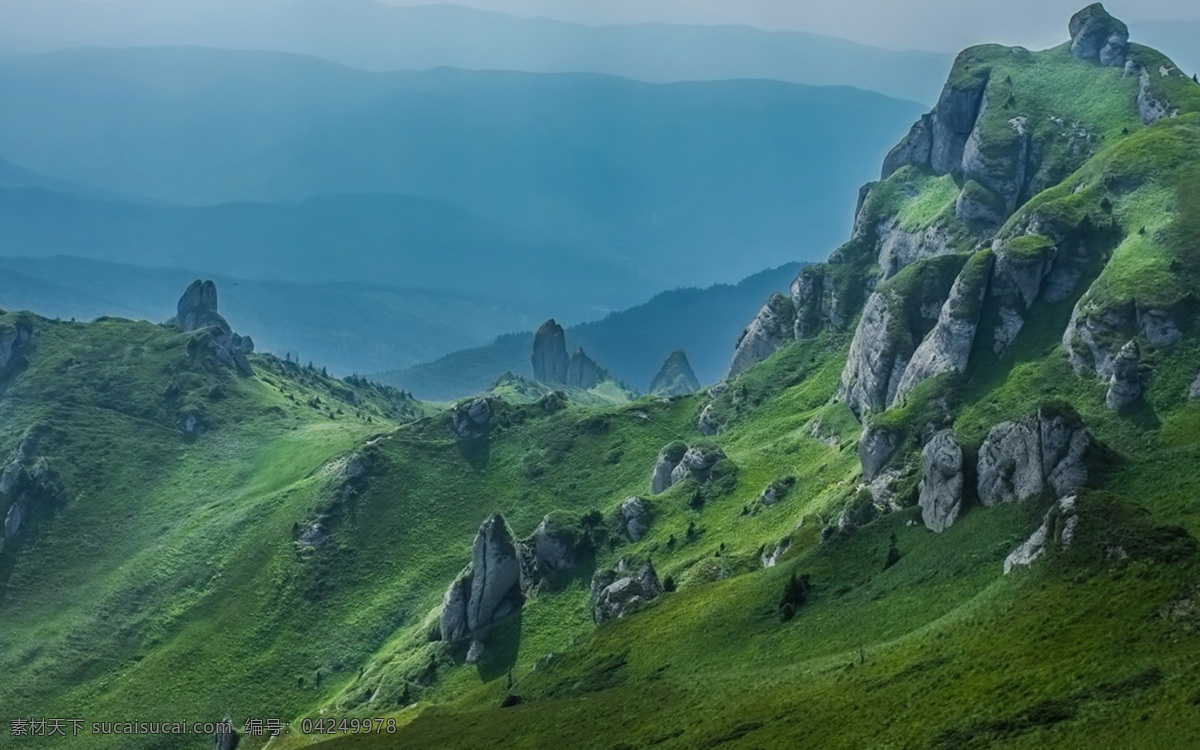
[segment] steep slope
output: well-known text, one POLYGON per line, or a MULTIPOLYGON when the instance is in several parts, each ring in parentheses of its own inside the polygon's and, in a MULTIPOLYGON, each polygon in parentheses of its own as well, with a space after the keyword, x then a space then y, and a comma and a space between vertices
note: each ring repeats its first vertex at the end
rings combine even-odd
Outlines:
MULTIPOLYGON (((679 289, 659 294, 644 304, 610 314, 601 320, 569 327, 567 333, 571 341, 591 352, 620 380, 645 391, 666 355, 677 348, 685 349, 701 383, 714 383, 724 374, 729 341, 736 336, 740 320, 774 292, 782 291, 795 275, 799 264, 789 264, 752 275, 735 285, 720 284, 704 289, 679 289)), ((379 373, 379 380, 410 391, 427 400, 460 398, 486 390, 502 373, 509 372, 525 377, 533 377, 529 357, 534 338, 533 333, 503 335, 487 346, 460 351, 407 370, 379 373)))
POLYGON ((538 18, 520 17, 453 5, 398 7, 363 1, 303 0, 269 3, 209 3, 189 9, 184 21, 167 4, 125 0, 100 6, 75 0, 43 0, 34 8, 15 0, 0 1, 0 13, 8 22, 0 35, 0 48, 20 53, 84 46, 186 45, 270 50, 311 55, 368 70, 416 70, 445 66, 481 70, 515 70, 533 72, 594 72, 654 82, 763 78, 813 85, 847 85, 918 101, 932 101, 950 62, 948 56, 921 52, 893 52, 814 34, 773 32, 747 27, 653 24, 596 27, 538 18))

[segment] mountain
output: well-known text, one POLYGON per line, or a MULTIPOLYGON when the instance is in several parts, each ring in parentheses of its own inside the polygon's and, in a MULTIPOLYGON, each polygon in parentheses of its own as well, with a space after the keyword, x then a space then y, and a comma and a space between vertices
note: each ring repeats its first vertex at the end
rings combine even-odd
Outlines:
MULTIPOLYGON (((373 372, 400 363, 414 364, 486 341, 504 331, 535 323, 537 310, 464 293, 348 282, 302 283, 253 280, 210 273, 220 289, 224 312, 237 328, 259 332, 256 340, 261 350, 321 364, 341 374, 373 372)), ((89 320, 102 316, 119 316, 158 322, 169 318, 180 289, 202 273, 185 269, 153 269, 59 256, 41 259, 0 257, 0 308, 30 310, 45 316, 89 320)))
MULTIPOLYGON (((688 288, 660 293, 646 303, 608 315, 604 319, 570 327, 565 333, 572 346, 582 346, 618 379, 639 390, 646 391, 667 354, 684 347, 701 383, 713 383, 720 379, 737 336, 740 321, 773 293, 787 288, 788 280, 795 277, 798 264, 790 264, 749 276, 736 285, 719 284, 704 289, 688 288)), ((499 376, 507 372, 533 377, 531 361, 535 335, 531 332, 499 336, 492 344, 456 352, 404 370, 383 372, 374 377, 433 401, 460 398, 486 390, 499 376)))
POLYGON ((266 50, 310 55, 367 70, 419 70, 438 67, 556 73, 592 72, 654 82, 766 78, 810 85, 841 85, 876 91, 900 98, 932 102, 951 61, 948 56, 922 52, 893 52, 814 34, 766 31, 745 26, 699 26, 656 24, 595 27, 538 18, 526 18, 453 5, 394 7, 368 1, 301 0, 265 3, 208 2, 181 9, 178 3, 129 0, 100 4, 70 0, 44 0, 33 6, 18 0, 5 0, 0 6, 7 27, 0 34, 0 51, 36 52, 83 46, 183 45, 266 50))
POLYGON ((246 368, 229 365, 227 331, 111 319, 69 324, 14 311, 0 317, 0 499, 5 531, 0 553, 0 700, 14 716, 88 716, 77 739, 45 745, 133 749, 268 747, 267 726, 284 730, 269 746, 322 748, 701 747, 1194 747, 1200 739, 1194 716, 1200 654, 1200 364, 1194 296, 1200 269, 1200 87, 1095 3, 1069 19, 1069 42, 1043 52, 985 44, 960 54, 935 110, 919 118, 865 190, 852 235, 823 265, 804 267, 790 293, 739 319, 743 371, 705 392, 584 407, 550 393, 516 403, 483 394, 438 410, 389 388, 252 352, 246 368))
MULTIPOLYGON (((592 276, 601 287, 615 280, 632 291, 601 306, 616 310, 665 287, 718 283, 794 259, 796 236, 813 248, 831 245, 851 219, 849 197, 920 107, 852 89, 810 88, 768 81, 726 81, 654 85, 598 76, 454 71, 372 74, 292 55, 179 48, 74 51, 0 61, 0 98, 12 105, 0 126, 0 154, 40 173, 158 200, 207 205, 207 214, 72 201, 10 210, 5 255, 65 254, 165 266, 158 254, 202 243, 206 254, 227 252, 244 265, 199 270, 302 281, 334 279, 417 285, 392 269, 417 262, 395 254, 395 244, 423 252, 453 290, 456 276, 477 287, 483 257, 501 277, 484 288, 500 289, 533 266, 562 271, 567 281, 544 285, 570 299, 587 293, 587 286, 569 280, 592 276), (295 242, 303 251, 285 261, 278 247, 295 242), (570 268, 580 258, 593 267, 570 268)), ((57 201, 40 194, 5 201, 57 201)))

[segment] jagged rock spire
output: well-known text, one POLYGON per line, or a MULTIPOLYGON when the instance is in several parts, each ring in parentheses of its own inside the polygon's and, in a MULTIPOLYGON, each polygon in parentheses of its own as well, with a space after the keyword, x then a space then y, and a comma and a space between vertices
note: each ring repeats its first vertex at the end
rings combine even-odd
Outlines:
POLYGON ((1071 39, 1071 51, 1076 57, 1110 67, 1121 67, 1125 65, 1129 51, 1129 31, 1127 25, 1109 14, 1101 3, 1095 3, 1084 8, 1072 17, 1069 24, 1069 31, 1071 39))

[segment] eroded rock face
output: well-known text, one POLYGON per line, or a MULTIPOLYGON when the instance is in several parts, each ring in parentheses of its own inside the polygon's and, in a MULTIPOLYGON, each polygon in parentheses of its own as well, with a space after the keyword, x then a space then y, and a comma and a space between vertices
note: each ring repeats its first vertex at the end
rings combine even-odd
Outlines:
POLYGON ((1005 422, 993 427, 980 449, 977 469, 979 499, 984 506, 991 506, 1004 502, 1020 502, 1036 497, 1048 490, 1059 496, 1074 493, 1086 483, 1088 473, 1085 458, 1090 440, 1079 416, 1072 414, 1050 414, 1044 411, 1018 422, 1005 422))
POLYGON ((868 425, 864 429, 860 439, 858 449, 864 480, 868 482, 872 481, 891 458, 899 444, 901 435, 891 428, 868 425))
POLYGON ((31 325, 25 321, 18 321, 12 325, 0 330, 0 377, 4 377, 17 369, 25 360, 31 348, 33 336, 33 330, 31 325))
POLYGON ((603 369, 580 348, 573 353, 569 361, 565 383, 566 385, 586 390, 594 387, 607 377, 603 369))
POLYGON ((177 315, 167 324, 184 333, 208 329, 208 334, 204 342, 204 351, 224 365, 231 368, 248 377, 254 375, 254 370, 247 357, 255 349, 251 337, 235 334, 228 323, 218 311, 218 298, 215 283, 210 280, 203 281, 198 279, 187 288, 177 304, 177 315))
POLYGON ((847 321, 844 313, 840 308, 839 299, 834 278, 826 265, 804 267, 789 289, 795 313, 794 338, 800 340, 816 335, 819 331, 827 327, 837 330, 844 328, 847 321))
POLYGON ((954 523, 960 513, 963 500, 964 474, 962 449, 953 430, 944 430, 935 434, 922 450, 922 477, 919 490, 919 505, 922 511, 922 519, 926 527, 939 533, 954 523))
POLYGON ((997 242, 995 246, 995 260, 988 294, 996 303, 998 311, 998 321, 993 331, 993 352, 998 355, 1002 353, 1013 343, 1025 324, 1029 309, 1042 294, 1043 283, 1050 274, 1057 253, 1055 247, 1048 239, 1039 237, 1024 237, 1008 242, 997 242))
POLYGON ((1124 67, 1129 51, 1129 31, 1127 25, 1109 14, 1101 3, 1094 3, 1075 14, 1070 20, 1069 27, 1072 54, 1079 58, 1105 66, 1124 67))
POLYGON ((913 351, 911 338, 893 332, 904 323, 897 320, 885 292, 874 292, 868 299, 856 330, 841 379, 839 394, 859 419, 868 411, 882 410, 892 401, 913 351))
POLYGON ((566 383, 569 361, 566 347, 564 330, 553 318, 543 324, 535 334, 532 356, 532 366, 535 380, 548 383, 566 383))
POLYGON ((1079 518, 1076 511, 1076 496, 1061 497, 1047 513, 1038 529, 1006 558, 1004 564, 1004 573, 1009 575, 1017 566, 1029 566, 1044 554, 1052 542, 1056 542, 1064 548, 1069 548, 1073 541, 1079 518))
POLYGON ((232 728, 232 721, 230 717, 225 717, 222 721, 222 723, 229 725, 229 730, 215 733, 213 739, 213 746, 214 750, 236 750, 240 743, 240 736, 238 732, 232 728))
POLYGON ((492 416, 492 399, 480 397, 467 402, 455 405, 450 412, 452 430, 456 438, 460 440, 469 440, 487 436, 492 416))
POLYGON ((527 594, 542 581, 555 574, 569 570, 576 564, 579 553, 574 535, 560 525, 550 516, 545 516, 530 537, 517 544, 520 561, 520 584, 522 593, 527 594))
POLYGON ((674 484, 673 474, 688 450, 688 446, 680 442, 670 444, 662 449, 659 454, 651 476, 651 494, 659 494, 670 488, 674 484))
POLYGON ((786 539, 781 541, 772 549, 768 552, 765 548, 759 558, 763 568, 771 568, 775 566, 787 550, 791 548, 791 539, 786 539))
MULTIPOLYGON (((965 180, 974 180, 1000 198, 1004 211, 1003 220, 1014 212, 1025 192, 1031 144, 1026 117, 1019 116, 1009 120, 1007 124, 1012 133, 1005 139, 994 139, 987 144, 989 156, 984 156, 984 137, 982 129, 977 127, 971 133, 964 148, 962 167, 962 175, 965 180)), ((990 104, 986 95, 982 98, 979 116, 983 116, 990 104)))
POLYGON ((921 117, 912 127, 909 132, 899 144, 893 148, 885 158, 883 164, 881 179, 885 179, 903 167, 909 165, 926 165, 930 163, 933 140, 933 115, 927 114, 921 117))
POLYGON ((1140 359, 1140 350, 1135 340, 1131 340, 1124 345, 1113 362, 1112 372, 1106 397, 1106 404, 1110 410, 1119 411, 1127 409, 1141 398, 1143 387, 1140 359))
POLYGON ((981 253, 971 258, 952 286, 949 296, 941 309, 936 325, 917 348, 908 363, 889 405, 894 405, 910 393, 919 384, 928 378, 947 373, 960 373, 966 370, 973 345, 990 273, 992 258, 991 253, 981 253))
POLYGON ((876 228, 877 240, 877 263, 885 280, 894 276, 906 267, 920 260, 956 253, 957 249, 951 239, 940 225, 935 224, 920 230, 910 231, 902 228, 898 219, 892 218, 879 224, 876 228))
POLYGON ((975 126, 981 108, 983 96, 988 82, 987 77, 974 77, 967 81, 958 84, 946 82, 932 117, 932 136, 930 165, 937 174, 960 173, 966 143, 975 126))
POLYGON ((731 380, 756 364, 763 361, 795 338, 796 309, 790 299, 781 294, 776 294, 771 297, 739 339, 726 379, 731 380))
POLYGON ((623 501, 620 507, 621 520, 626 534, 632 542, 636 542, 641 540, 648 531, 650 524, 650 508, 648 503, 642 498, 636 496, 627 498, 623 501))
POLYGON ((516 590, 522 574, 515 541, 502 515, 497 513, 482 524, 474 541, 472 560, 468 569, 452 583, 444 596, 439 626, 442 640, 455 641, 477 633, 488 626, 506 610, 505 603, 519 594, 516 590))
POLYGON ((701 412, 698 422, 698 429, 702 435, 710 437, 720 434, 724 430, 724 426, 717 420, 714 409, 713 404, 707 404, 701 412))
POLYGON ((648 562, 635 574, 628 574, 628 570, 620 572, 611 570, 601 571, 596 574, 592 583, 592 604, 594 621, 599 624, 631 614, 663 592, 656 572, 652 564, 648 562))
POLYGON ((3 513, 3 533, 0 537, 0 541, 11 539, 23 533, 36 515, 43 515, 53 510, 59 499, 58 491, 47 458, 36 455, 37 441, 34 437, 25 437, 19 445, 13 457, 0 474, 0 509, 3 513))
POLYGON ((680 349, 672 353, 663 364, 651 383, 649 392, 654 395, 665 396, 672 396, 683 395, 694 392, 701 388, 684 350, 680 349))
POLYGON ((672 485, 677 484, 690 476, 700 481, 706 481, 709 477, 712 467, 719 461, 726 458, 726 454, 718 447, 691 447, 684 455, 672 472, 671 479, 672 485))

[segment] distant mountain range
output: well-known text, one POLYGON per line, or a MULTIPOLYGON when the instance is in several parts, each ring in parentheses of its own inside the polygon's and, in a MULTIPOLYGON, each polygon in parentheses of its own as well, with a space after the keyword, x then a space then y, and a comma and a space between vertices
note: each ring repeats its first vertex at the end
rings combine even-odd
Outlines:
MULTIPOLYGON (((567 328, 566 337, 570 350, 581 346, 594 360, 627 385, 644 393, 666 358, 676 349, 683 349, 702 385, 714 383, 723 378, 742 327, 772 293, 786 291, 802 266, 794 263, 754 274, 735 285, 720 284, 704 289, 680 289, 661 293, 644 304, 612 314, 601 320, 567 328)), ((411 391, 420 398, 446 401, 486 390, 505 371, 524 377, 532 376, 531 355, 534 333, 530 332, 502 336, 488 346, 464 350, 406 370, 378 374, 379 380, 411 391)))
POLYGON ((0 35, 0 51, 33 52, 83 46, 191 45, 266 50, 313 55, 369 70, 417 70, 443 66, 480 70, 601 73, 654 82, 748 78, 766 78, 811 85, 846 85, 928 103, 935 101, 952 56, 923 52, 894 52, 809 33, 766 31, 744 26, 698 26, 659 24, 592 26, 535 18, 526 18, 452 5, 396 7, 366 0, 281 0, 270 2, 237 2, 214 0, 186 5, 170 0, 122 0, 100 3, 75 0, 0 0, 0 16, 6 20, 0 35))
POLYGON ((557 75, 440 70, 403 73, 367 73, 311 58, 276 53, 180 48, 81 50, 0 60, 0 155, 37 176, 5 181, 11 187, 0 204, 0 256, 72 255, 145 266, 174 266, 210 274, 311 283, 337 281, 435 288, 511 304, 541 301, 545 316, 580 322, 635 304, 661 290, 729 281, 798 258, 819 258, 847 232, 859 183, 877 176, 876 164, 920 110, 919 105, 849 88, 814 88, 769 81, 700 82, 659 85, 589 74, 557 75), (96 189, 135 198, 96 197, 96 189))

